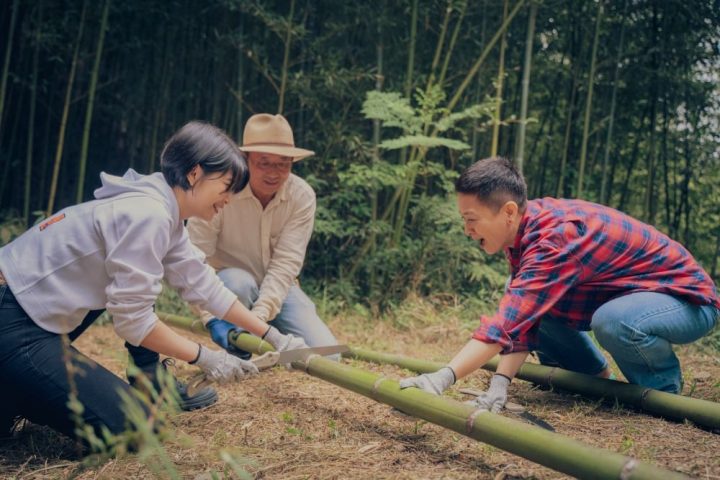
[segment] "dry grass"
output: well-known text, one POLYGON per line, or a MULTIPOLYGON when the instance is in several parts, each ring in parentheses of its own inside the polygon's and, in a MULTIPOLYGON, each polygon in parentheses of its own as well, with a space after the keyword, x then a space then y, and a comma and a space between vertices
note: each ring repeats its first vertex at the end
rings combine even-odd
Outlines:
MULTIPOLYGON (((500 450, 427 423, 392 414, 391 408, 299 372, 278 368, 238 384, 219 388, 220 402, 206 410, 180 414, 174 418, 176 438, 164 446, 182 478, 236 478, 231 462, 240 462, 251 478, 280 479, 391 479, 562 478, 561 474, 500 450)), ((558 432, 591 445, 626 454, 700 478, 720 479, 719 435, 685 424, 678 424, 631 411, 606 406, 576 396, 539 391, 524 381, 513 382, 511 398, 553 425, 558 432)), ((138 454, 107 460, 93 466, 74 457, 72 443, 44 427, 27 425, 15 438, 0 446, 0 476, 22 478, 77 478, 88 479, 143 478, 155 476, 138 454)), ((437 313, 429 305, 403 312, 403 324, 413 329, 392 327, 398 322, 384 321, 371 325, 361 319, 350 316, 336 317, 330 324, 343 342, 435 360, 445 359, 464 343, 468 332, 454 316, 438 322, 437 313)), ((720 364, 716 353, 683 346, 678 351, 685 367, 687 389, 696 397, 720 401, 720 364)), ((77 347, 120 375, 125 371, 125 351, 109 325, 93 328, 76 342, 77 347)), ((395 367, 356 363, 363 368, 398 378, 409 373, 395 367)), ((490 373, 479 371, 458 386, 485 388, 490 373)), ((183 378, 194 371, 185 365, 176 372, 183 378)))

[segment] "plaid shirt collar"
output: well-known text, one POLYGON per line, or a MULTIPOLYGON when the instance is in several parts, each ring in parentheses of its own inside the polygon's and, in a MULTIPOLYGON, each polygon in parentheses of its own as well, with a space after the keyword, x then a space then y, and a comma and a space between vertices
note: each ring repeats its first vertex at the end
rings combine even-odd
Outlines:
POLYGON ((527 207, 520 222, 514 241, 513 246, 505 249, 505 254, 508 261, 510 262, 513 273, 519 267, 522 253, 521 243, 524 236, 526 227, 530 217, 530 209, 527 207))

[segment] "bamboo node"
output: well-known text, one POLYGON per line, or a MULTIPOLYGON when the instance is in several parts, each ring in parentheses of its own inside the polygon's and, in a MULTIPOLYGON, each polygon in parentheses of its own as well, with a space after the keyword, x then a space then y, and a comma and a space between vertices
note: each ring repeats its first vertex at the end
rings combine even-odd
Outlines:
POLYGON ((473 431, 475 419, 477 415, 484 412, 488 412, 488 410, 486 409, 478 408, 473 411, 468 417, 466 423, 466 430, 469 435, 472 431, 473 431))
POLYGON ((377 395, 380 384, 387 379, 385 376, 380 376, 374 383, 371 392, 374 399, 376 395, 377 395))
POLYGON ((554 389, 552 382, 554 374, 558 369, 557 367, 552 367, 549 372, 546 378, 548 385, 551 389, 554 389))
POLYGON ((647 396, 651 391, 653 389, 649 388, 647 388, 641 393, 640 398, 640 404, 641 408, 644 407, 644 402, 647 396))
POLYGON ((624 464, 620 474, 620 480, 629 480, 631 477, 634 470, 639 463, 636 459, 631 458, 624 464))
POLYGON ((309 365, 311 360, 315 358, 321 357, 321 355, 315 354, 314 353, 309 355, 303 360, 303 370, 307 373, 308 373, 309 365))

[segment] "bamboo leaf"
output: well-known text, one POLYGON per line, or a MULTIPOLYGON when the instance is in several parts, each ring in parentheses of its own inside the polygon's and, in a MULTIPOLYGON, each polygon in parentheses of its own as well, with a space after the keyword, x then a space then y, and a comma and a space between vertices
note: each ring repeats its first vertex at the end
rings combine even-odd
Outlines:
POLYGON ((463 150, 470 149, 470 145, 462 141, 458 140, 444 138, 432 137, 421 135, 407 135, 395 139, 383 141, 379 146, 381 148, 390 150, 413 146, 427 149, 437 147, 446 147, 453 150, 463 150))
POLYGON ((362 113, 369 119, 382 121, 385 127, 396 127, 408 132, 419 132, 421 129, 421 123, 408 99, 403 97, 397 92, 381 92, 373 90, 368 92, 367 96, 362 108, 362 113))

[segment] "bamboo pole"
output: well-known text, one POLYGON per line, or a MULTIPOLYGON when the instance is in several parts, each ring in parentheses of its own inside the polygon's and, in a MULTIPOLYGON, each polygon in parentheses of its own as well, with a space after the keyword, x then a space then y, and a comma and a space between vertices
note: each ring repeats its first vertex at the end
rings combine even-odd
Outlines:
POLYGON ((288 17, 288 22, 286 35, 284 43, 284 48, 283 63, 281 75, 281 83, 278 104, 278 114, 283 114, 287 84, 287 80, 289 65, 289 59, 292 37, 292 25, 295 7, 295 0, 291 0, 290 5, 290 11, 288 17))
POLYGON ((10 27, 8 33, 8 42, 6 45, 2 74, 0 82, 0 127, 2 127, 2 122, 4 115, 4 105, 7 86, 9 75, 9 69, 12 52, 13 38, 14 40, 16 22, 19 3, 19 0, 14 0, 12 7, 12 11, 10 23, 10 27))
POLYGON ((29 110, 27 139, 24 188, 23 195, 23 222, 24 227, 29 227, 31 190, 32 184, 32 165, 34 141, 34 132, 36 111, 39 63, 39 54, 41 35, 42 23, 42 4, 40 3, 37 8, 37 23, 35 33, 35 41, 33 59, 30 107, 29 110))
POLYGON ((531 1, 530 9, 528 19, 528 23, 524 64, 522 79, 522 90, 520 120, 518 126, 518 133, 516 153, 516 167, 521 174, 523 170, 526 130, 530 76, 536 17, 537 13, 537 1, 531 1))
MULTIPOLYGON (((500 47, 498 73, 496 88, 496 103, 495 114, 493 120, 493 127, 490 157, 495 157, 497 154, 498 148, 501 119, 503 92, 503 87, 505 72, 504 68, 505 52, 507 44, 506 37, 506 30, 503 30, 500 42, 500 47)), ((504 0, 503 7, 503 22, 508 18, 508 0, 504 0)))
POLYGON ((106 0, 102 12, 94 62, 90 83, 82 138, 81 143, 81 151, 79 163, 78 181, 76 193, 76 203, 81 203, 83 199, 90 134, 97 86, 106 30, 107 30, 108 18, 111 0, 106 0))
POLYGON ((591 63, 589 75, 587 96, 586 97, 581 148, 576 198, 582 198, 583 194, 584 173, 586 163, 587 147, 589 135, 589 126, 591 114, 593 97, 593 89, 595 81, 595 76, 597 57, 597 49, 599 41, 599 36, 600 26, 603 14, 603 4, 601 0, 598 4, 598 8, 595 25, 594 37, 591 56, 591 63))
POLYGON ((79 54, 84 27, 88 1, 84 1, 82 8, 79 27, 74 48, 70 71, 66 90, 64 106, 61 118, 60 129, 58 137, 58 142, 54 161, 47 207, 46 212, 47 217, 51 216, 54 210, 54 206, 60 168, 62 158, 69 111, 71 103, 71 97, 79 58, 79 54))
MULTIPOLYGON (((620 454, 585 445, 570 438, 526 423, 491 413, 445 397, 433 395, 415 388, 401 390, 396 380, 316 356, 304 362, 295 362, 293 366, 311 375, 395 408, 414 416, 507 451, 557 471, 581 478, 619 478, 628 479, 687 478, 682 475, 620 454)), ((230 341, 240 349, 260 353, 272 350, 267 343, 251 334, 230 335, 230 341)), ((197 332, 204 328, 201 322, 178 316, 158 313, 160 318, 174 326, 197 332)))
MULTIPOLYGON (((525 363, 515 377, 546 387, 556 388, 611 402, 619 402, 665 418, 682 421, 689 420, 700 426, 712 429, 720 429, 720 403, 668 393, 637 385, 587 375, 558 368, 535 364, 525 363)), ((396 365, 420 373, 433 372, 446 365, 445 363, 420 360, 400 355, 380 353, 363 349, 353 348, 350 354, 355 358, 376 363, 396 365)), ((482 368, 492 371, 496 370, 498 361, 496 356, 482 368)))
POLYGON ((609 121, 604 153, 603 160, 601 186, 600 203, 605 205, 609 204, 608 185, 608 177, 607 172, 608 168, 611 144, 613 139, 613 132, 615 117, 616 102, 623 51, 623 47, 625 30, 625 19, 627 15, 628 1, 624 0, 623 13, 621 20, 618 48, 616 57, 613 84, 610 105, 609 121))

